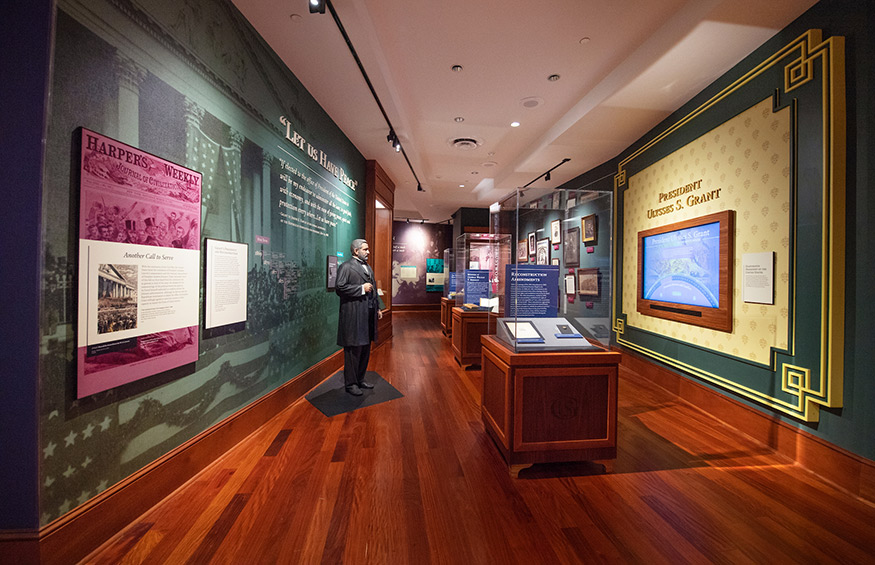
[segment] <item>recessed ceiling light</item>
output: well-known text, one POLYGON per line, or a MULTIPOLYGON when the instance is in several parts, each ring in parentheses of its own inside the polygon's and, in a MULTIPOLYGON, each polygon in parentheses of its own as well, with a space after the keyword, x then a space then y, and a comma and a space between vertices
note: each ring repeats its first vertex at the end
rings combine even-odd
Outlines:
POLYGON ((520 126, 520 122, 514 121, 515 122, 511 122, 510 126, 515 128, 520 126))
POLYGON ((450 69, 454 72, 461 72, 463 69, 464 68, 460 65, 453 65, 450 69))
POLYGON ((471 174, 474 175, 476 175, 480 173, 477 171, 472 171, 471 174))
POLYGON ((295 23, 301 23, 303 19, 301 15, 296 13, 294 13, 290 15, 290 19, 295 23))
POLYGON ((494 161, 485 161, 487 162, 482 163, 481 167, 482 166, 487 168, 496 166, 498 164, 494 161))
POLYGON ((588 37, 584 37, 579 40, 580 45, 581 44, 585 44, 589 43, 591 39, 588 37))
POLYGON ((559 74, 552 74, 548 76, 548 80, 552 82, 558 81, 561 78, 559 74))
POLYGON ((465 184, 460 184, 459 186, 460 188, 464 188, 465 186, 465 184))
POLYGON ((464 117, 460 116, 458 116, 454 118, 454 120, 455 122, 460 123, 464 121, 464 117))

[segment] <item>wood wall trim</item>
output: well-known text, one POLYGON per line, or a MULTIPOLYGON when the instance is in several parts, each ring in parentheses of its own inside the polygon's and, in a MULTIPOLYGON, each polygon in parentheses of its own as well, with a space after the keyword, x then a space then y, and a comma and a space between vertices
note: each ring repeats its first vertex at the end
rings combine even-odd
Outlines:
POLYGON ((875 503, 875 462, 855 454, 799 428, 793 426, 693 380, 674 372, 622 347, 615 347, 623 356, 621 367, 628 377, 644 379, 665 389, 687 402, 770 448, 827 481, 859 498, 875 503))
POLYGON ((77 562, 217 459, 223 454, 341 367, 343 363, 343 351, 340 350, 283 385, 186 442, 67 514, 40 529, 38 536, 38 556, 34 556, 33 533, 9 534, 0 537, 0 555, 22 555, 21 563, 61 564, 77 562))

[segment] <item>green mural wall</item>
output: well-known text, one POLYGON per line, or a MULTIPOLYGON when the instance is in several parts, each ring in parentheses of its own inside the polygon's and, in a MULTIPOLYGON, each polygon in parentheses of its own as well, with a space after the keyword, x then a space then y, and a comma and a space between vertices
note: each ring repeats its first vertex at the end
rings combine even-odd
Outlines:
POLYGON ((152 0, 143 4, 125 0, 63 1, 58 5, 46 155, 43 216, 45 252, 41 314, 40 389, 40 524, 48 523, 336 352, 337 297, 325 290, 325 256, 345 252, 351 239, 363 235, 365 160, 228 0, 152 0), (76 228, 78 224, 75 135, 78 127, 92 129, 203 173, 202 236, 249 243, 248 321, 245 331, 217 337, 201 336, 198 362, 76 401, 74 347, 76 228))

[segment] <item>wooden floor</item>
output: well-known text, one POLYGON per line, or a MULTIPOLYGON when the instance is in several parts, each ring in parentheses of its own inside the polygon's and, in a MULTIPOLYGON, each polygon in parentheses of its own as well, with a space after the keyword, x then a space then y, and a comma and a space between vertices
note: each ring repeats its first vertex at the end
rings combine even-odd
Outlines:
POLYGON ((405 397, 328 419, 302 398, 86 559, 87 563, 335 563, 414 564, 437 563, 481 564, 532 563, 875 563, 875 508, 828 485, 622 368, 619 393, 618 457, 612 474, 599 474, 600 466, 585 463, 532 467, 513 480, 480 422, 480 370, 461 370, 454 361, 449 340, 440 334, 437 314, 395 314, 393 341, 374 351, 370 366, 400 390, 405 397))

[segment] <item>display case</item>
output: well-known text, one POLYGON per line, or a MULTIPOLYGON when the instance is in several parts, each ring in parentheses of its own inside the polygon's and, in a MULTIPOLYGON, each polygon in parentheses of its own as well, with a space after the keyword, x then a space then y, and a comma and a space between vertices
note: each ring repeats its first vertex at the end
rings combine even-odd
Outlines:
POLYGON ((456 238, 453 252, 456 276, 455 304, 451 312, 451 333, 455 359, 462 366, 480 364, 481 350, 480 336, 494 333, 501 310, 501 303, 504 290, 502 272, 511 261, 511 235, 502 233, 465 233, 456 238))
POLYGON ((621 354, 610 350, 612 267, 612 193, 581 190, 530 190, 518 190, 493 208, 491 227, 498 233, 511 233, 512 261, 502 268, 494 287, 501 290, 500 308, 495 320, 495 335, 481 335, 482 394, 480 411, 487 433, 492 437, 515 477, 523 467, 536 463, 594 460, 604 462, 607 469, 616 455, 618 370, 621 354))
POLYGON ((590 190, 554 190, 520 189, 511 194, 493 208, 491 227, 498 233, 511 234, 511 261, 501 269, 497 276, 496 288, 502 288, 502 316, 496 320, 495 334, 515 352, 538 351, 583 351, 608 349, 611 337, 612 245, 613 193, 590 190))
POLYGON ((443 294, 441 298, 440 315, 442 333, 449 337, 452 333, 452 309, 455 305, 456 285, 456 276, 455 265, 453 261, 454 254, 452 248, 446 248, 443 253, 444 275, 444 281, 443 294))

